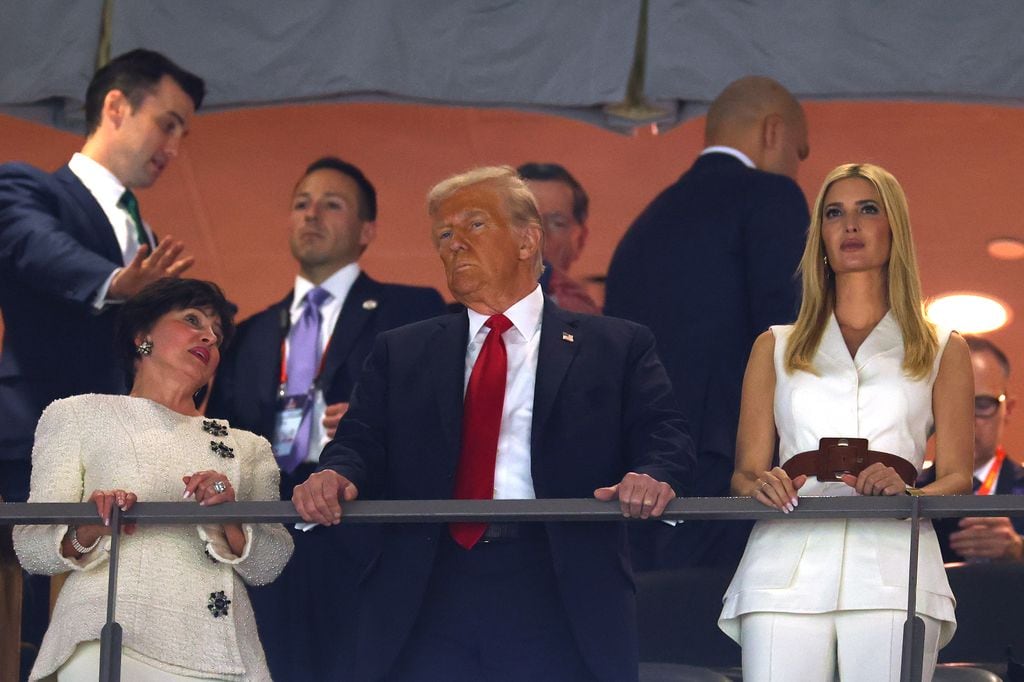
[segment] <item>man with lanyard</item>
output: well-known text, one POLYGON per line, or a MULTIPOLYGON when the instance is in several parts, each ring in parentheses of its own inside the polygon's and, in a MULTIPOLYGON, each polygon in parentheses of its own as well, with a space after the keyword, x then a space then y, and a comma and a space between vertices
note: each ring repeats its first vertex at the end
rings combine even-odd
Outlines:
MULTIPOLYGON (((974 495, 1024 494, 1024 469, 1008 458, 1001 444, 1003 431, 1015 404, 1015 399, 1007 395, 1010 372, 1010 364, 1005 354, 992 341, 979 337, 967 337, 974 372, 975 394, 975 452, 974 495)), ((959 561, 1024 560, 1024 539, 1024 517, 970 517, 944 520, 936 523, 944 560, 948 562, 959 561)), ((927 481, 934 474, 930 468, 922 477, 927 481)))
MULTIPOLYGON (((331 437, 348 404, 349 395, 378 332, 445 313, 444 301, 435 289, 380 283, 361 270, 358 261, 377 233, 377 198, 375 188, 358 167, 335 157, 324 157, 309 165, 291 193, 289 247, 299 267, 293 290, 282 300, 244 321, 223 357, 209 401, 207 415, 228 419, 233 426, 253 431, 271 441, 281 472, 281 499, 290 499, 294 488, 316 468, 321 449, 331 437)), ((334 528, 293 534, 296 549, 285 571, 271 586, 249 589, 271 673, 275 680, 340 679, 351 635, 334 615, 351 601, 358 576, 344 549, 348 543, 337 537, 350 529, 334 528)))

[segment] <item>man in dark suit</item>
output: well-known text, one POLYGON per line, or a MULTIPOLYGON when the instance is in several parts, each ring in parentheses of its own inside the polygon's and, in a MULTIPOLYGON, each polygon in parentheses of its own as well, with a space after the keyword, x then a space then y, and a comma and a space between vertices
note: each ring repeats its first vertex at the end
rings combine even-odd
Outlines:
MULTIPOLYGON (((156 52, 138 49, 115 58, 92 77, 85 98, 87 136, 83 147, 66 166, 51 174, 22 163, 0 165, 0 310, 5 321, 0 366, 0 497, 14 503, 28 498, 34 430, 44 408, 56 399, 82 393, 125 393, 126 379, 114 349, 114 321, 117 305, 160 277, 181 275, 192 263, 192 258, 181 258, 182 245, 169 237, 154 248, 155 237, 141 219, 132 190, 151 186, 174 157, 205 92, 203 81, 156 52)), ((24 640, 39 643, 45 628, 49 580, 42 576, 26 576, 24 640)))
POLYGON ((0 434, 0 494, 10 502, 27 499, 32 441, 36 423, 43 409, 55 399, 81 393, 124 393, 125 379, 113 347, 114 306, 161 276, 178 276, 192 264, 192 258, 179 258, 183 245, 170 238, 153 248, 154 237, 138 216, 137 204, 127 190, 150 187, 173 158, 205 93, 203 81, 156 52, 136 50, 117 57, 94 74, 86 94, 87 137, 83 149, 53 175, 19 162, 0 166, 0 301, 5 327, 0 366, 0 412, 5 418, 0 434), (130 195, 135 212, 126 208, 130 195))
MULTIPOLYGON (((281 497, 290 500, 293 486, 305 480, 316 467, 322 445, 331 435, 345 410, 356 379, 378 332, 445 313, 444 301, 435 289, 379 283, 360 270, 358 261, 377 232, 377 200, 375 188, 358 167, 335 157, 324 157, 309 165, 294 189, 290 214, 289 246, 299 266, 294 288, 284 299, 243 322, 221 362, 206 414, 227 419, 234 425, 271 439, 281 470, 281 497), (316 308, 321 322, 308 346, 296 338, 312 305, 316 308), (305 364, 310 380, 296 390, 293 377, 303 370, 295 364, 305 364), (313 292, 324 292, 318 304, 309 302, 313 292), (288 400, 304 406, 300 409, 287 409, 288 400)), ((277 680, 339 679, 352 639, 335 615, 351 601, 357 578, 351 560, 344 555, 346 529, 319 529, 310 533, 293 533, 296 552, 282 575, 271 585, 250 590, 271 674, 277 680)))
POLYGON ((601 314, 600 309, 587 292, 585 286, 569 274, 571 266, 580 256, 589 235, 588 218, 589 198, 584 188, 568 170, 559 164, 530 162, 519 166, 517 171, 535 197, 540 211, 544 230, 543 251, 545 271, 540 281, 543 290, 561 309, 590 314, 601 314))
MULTIPOLYGON (((336 525, 341 519, 341 502, 361 497, 382 499, 579 498, 618 499, 625 517, 657 517, 690 475, 692 447, 649 331, 631 323, 563 311, 542 296, 539 285, 542 234, 536 201, 512 168, 479 168, 441 182, 428 199, 433 239, 444 264, 451 293, 469 310, 384 333, 378 338, 335 438, 324 450, 319 471, 294 491, 293 502, 305 520, 336 525)), ((637 649, 633 589, 624 523, 548 523, 544 524, 426 524, 365 526, 358 547, 366 568, 360 588, 357 680, 637 680, 637 649)))
MULTIPOLYGON (((1017 400, 1008 394, 1010 371, 1009 360, 1000 348, 986 338, 969 336, 967 340, 971 353, 975 390, 974 495, 1010 494, 1024 496, 1024 469, 1009 458, 1001 444, 1004 429, 1017 400)), ((1024 517, 967 517, 959 519, 939 519, 935 523, 944 561, 951 562, 982 560, 1024 561, 1024 517)), ((934 468, 928 468, 922 475, 919 485, 926 485, 934 480, 934 468)))
MULTIPOLYGON (((691 168, 653 200, 631 226, 616 249, 607 274, 605 314, 637 321, 650 327, 697 443, 697 496, 727 496, 733 464, 743 372, 754 338, 772 324, 792 322, 798 309, 799 283, 794 279, 809 221, 806 200, 794 180, 799 162, 808 155, 807 128, 801 106, 781 85, 765 77, 746 77, 731 84, 713 101, 706 119, 705 148, 691 168)), ((662 528, 640 529, 635 556, 637 567, 736 566, 750 526, 744 523, 703 521, 662 528), (642 536, 649 529, 656 537, 642 536)))

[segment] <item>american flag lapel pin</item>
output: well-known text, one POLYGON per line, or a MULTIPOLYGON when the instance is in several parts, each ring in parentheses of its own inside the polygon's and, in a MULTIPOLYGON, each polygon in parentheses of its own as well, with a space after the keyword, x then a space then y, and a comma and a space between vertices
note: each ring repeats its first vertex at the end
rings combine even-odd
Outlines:
POLYGON ((568 343, 573 343, 574 341, 574 336, 571 334, 567 332, 563 331, 562 334, 562 340, 568 343))

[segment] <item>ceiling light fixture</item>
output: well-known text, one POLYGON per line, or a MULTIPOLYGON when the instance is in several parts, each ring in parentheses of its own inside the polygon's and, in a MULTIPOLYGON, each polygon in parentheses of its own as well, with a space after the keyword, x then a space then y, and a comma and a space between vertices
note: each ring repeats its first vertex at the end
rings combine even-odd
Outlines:
POLYGON ((1002 237, 989 240, 987 244, 987 252, 993 258, 1001 260, 1013 260, 1024 259, 1024 241, 1014 237, 1002 237))
POLYGON ((974 293, 961 292, 937 296, 927 303, 925 311, 926 317, 935 324, 967 334, 978 334, 992 331, 1007 325, 1012 316, 1012 312, 1006 304, 990 296, 974 293))

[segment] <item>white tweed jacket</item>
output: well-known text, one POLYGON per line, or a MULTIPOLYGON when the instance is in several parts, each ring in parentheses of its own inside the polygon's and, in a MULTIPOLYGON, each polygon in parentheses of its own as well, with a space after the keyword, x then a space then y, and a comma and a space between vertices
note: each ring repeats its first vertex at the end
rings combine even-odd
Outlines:
MULTIPOLYGON (((269 583, 280 574, 294 549, 288 532, 279 524, 244 524, 246 543, 242 556, 232 554, 219 525, 181 526, 141 524, 132 536, 122 536, 116 618, 123 628, 123 644, 152 665, 176 673, 216 679, 270 680, 250 603, 243 582, 256 585, 269 583)), ((227 475, 239 500, 277 500, 279 472, 267 440, 249 432, 230 428, 226 422, 182 415, 146 399, 125 396, 83 395, 55 401, 42 414, 35 436, 30 502, 78 502, 86 500, 93 490, 119 488, 137 493, 139 501, 176 501, 184 504, 182 476, 213 468, 227 475)), ((14 545, 24 569, 34 573, 53 574, 72 571, 62 589, 30 679, 35 680, 53 673, 70 657, 79 642, 98 639, 105 616, 109 536, 92 551, 77 560, 61 557, 60 547, 67 525, 31 525, 14 528, 14 545)))

